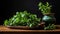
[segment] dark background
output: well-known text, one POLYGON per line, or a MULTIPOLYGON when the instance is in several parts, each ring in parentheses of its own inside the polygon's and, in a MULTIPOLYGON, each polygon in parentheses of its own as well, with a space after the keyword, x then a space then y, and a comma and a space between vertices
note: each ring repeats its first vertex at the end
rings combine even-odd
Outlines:
POLYGON ((41 11, 38 10, 38 6, 37 6, 39 2, 43 2, 43 3, 47 1, 48 2, 52 5, 52 12, 56 13, 55 14, 56 20, 56 24, 60 24, 60 11, 59 13, 60 7, 59 3, 60 1, 58 0, 0 0, 0 25, 2 25, 4 20, 7 19, 8 19, 16 13, 14 12, 20 11, 18 10, 22 11, 26 10, 30 12, 38 15, 38 17, 42 17, 41 11))

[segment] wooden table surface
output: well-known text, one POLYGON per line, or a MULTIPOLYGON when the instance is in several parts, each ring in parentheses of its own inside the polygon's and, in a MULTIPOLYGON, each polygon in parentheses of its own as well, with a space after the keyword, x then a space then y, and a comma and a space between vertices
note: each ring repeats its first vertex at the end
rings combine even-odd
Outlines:
POLYGON ((0 26, 0 32, 60 32, 60 29, 50 30, 27 30, 15 29, 11 29, 4 26, 0 26))

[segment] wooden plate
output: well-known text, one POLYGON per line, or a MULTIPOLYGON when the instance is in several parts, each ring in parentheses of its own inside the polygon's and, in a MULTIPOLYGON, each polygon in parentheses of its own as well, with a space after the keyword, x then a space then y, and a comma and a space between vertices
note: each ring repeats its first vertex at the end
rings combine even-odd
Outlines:
POLYGON ((15 29, 31 29, 27 26, 7 26, 8 28, 15 29))
POLYGON ((44 23, 43 25, 43 23, 39 24, 38 26, 30 28, 31 27, 25 26, 7 26, 8 28, 15 29, 39 29, 43 28, 44 23))

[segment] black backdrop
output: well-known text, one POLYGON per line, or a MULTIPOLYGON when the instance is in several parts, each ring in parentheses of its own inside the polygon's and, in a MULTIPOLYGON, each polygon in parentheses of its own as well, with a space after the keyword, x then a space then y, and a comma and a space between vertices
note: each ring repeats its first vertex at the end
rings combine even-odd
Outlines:
POLYGON ((60 24, 60 17, 59 13, 60 15, 59 8, 60 10, 59 0, 0 0, 0 24, 4 24, 3 23, 4 20, 9 18, 15 14, 15 12, 19 11, 20 10, 21 11, 26 10, 32 13, 34 13, 38 15, 38 17, 42 17, 42 15, 40 11, 38 10, 38 6, 37 6, 39 2, 46 2, 46 1, 50 3, 52 6, 52 12, 56 13, 55 14, 56 20, 57 21, 56 24, 60 24))

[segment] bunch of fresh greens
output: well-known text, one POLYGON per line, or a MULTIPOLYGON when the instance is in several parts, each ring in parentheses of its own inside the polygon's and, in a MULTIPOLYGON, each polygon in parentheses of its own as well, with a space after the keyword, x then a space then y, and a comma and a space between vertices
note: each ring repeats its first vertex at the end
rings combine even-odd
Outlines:
POLYGON ((39 10, 41 10, 43 14, 44 14, 48 13, 46 14, 51 13, 51 8, 52 6, 48 4, 50 3, 46 2, 46 4, 44 4, 41 2, 37 5, 39 6, 39 10))
POLYGON ((50 24, 46 27, 44 27, 44 30, 51 30, 56 29, 56 26, 54 24, 50 24))
POLYGON ((26 11, 22 12, 16 12, 16 15, 12 15, 14 16, 9 19, 10 20, 5 20, 4 23, 5 26, 26 26, 33 27, 38 26, 38 25, 40 22, 40 18, 37 18, 37 15, 29 13, 26 11))

